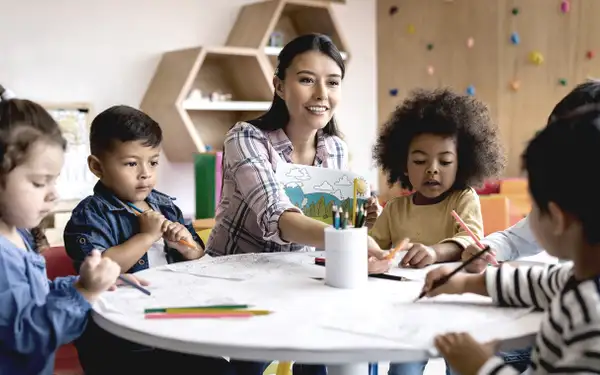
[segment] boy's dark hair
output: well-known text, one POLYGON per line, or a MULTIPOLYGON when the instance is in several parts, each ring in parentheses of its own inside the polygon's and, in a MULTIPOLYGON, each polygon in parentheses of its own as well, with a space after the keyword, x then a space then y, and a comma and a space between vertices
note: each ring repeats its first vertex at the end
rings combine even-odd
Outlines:
POLYGON ((397 107, 381 131, 373 150, 373 156, 377 164, 387 175, 387 180, 390 185, 400 182, 402 188, 413 189, 407 174, 408 151, 411 142, 415 136, 426 133, 455 138, 457 143, 457 160, 458 164, 456 179, 452 189, 459 190, 471 186, 477 186, 483 183, 485 179, 497 177, 504 169, 506 160, 498 129, 491 119, 487 106, 472 97, 455 93, 449 89, 425 90, 420 89, 414 91, 401 105, 397 107))
POLYGON ((548 123, 566 115, 577 108, 587 104, 591 104, 600 103, 600 80, 589 80, 579 84, 556 105, 553 110, 548 119, 548 123))
MULTIPOLYGON (((24 99, 10 99, 0 101, 0 183, 4 183, 7 175, 27 159, 31 146, 38 141, 42 141, 57 145, 66 150, 66 142, 57 123, 53 118, 40 104, 24 99)), ((50 246, 43 232, 44 227, 42 223, 38 227, 30 229, 35 243, 36 251, 41 252, 50 246)))
POLYGON ((528 146, 523 154, 523 169, 528 172, 529 189, 533 199, 542 214, 548 213, 548 203, 553 202, 566 212, 576 217, 582 223, 585 240, 590 244, 600 244, 600 221, 597 216, 600 211, 600 195, 591 192, 587 194, 576 191, 577 181, 588 178, 590 183, 595 179, 594 175, 600 158, 600 104, 588 104, 576 110, 571 114, 564 116, 552 122, 535 136, 528 146))
POLYGON ((162 131, 158 123, 145 113, 132 107, 121 105, 110 107, 99 114, 92 120, 90 131, 90 150, 92 155, 100 156, 105 152, 110 151, 113 146, 115 141, 125 142, 134 141, 142 141, 144 146, 152 147, 156 147, 160 145, 162 141, 162 131))

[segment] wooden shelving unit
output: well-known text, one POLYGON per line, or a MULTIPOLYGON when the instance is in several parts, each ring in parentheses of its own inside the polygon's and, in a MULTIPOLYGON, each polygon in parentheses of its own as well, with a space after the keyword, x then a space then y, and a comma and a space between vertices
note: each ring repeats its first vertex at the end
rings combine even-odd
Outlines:
POLYGON ((174 162, 192 162, 194 153, 205 152, 207 146, 217 150, 221 150, 226 132, 238 121, 256 117, 270 107, 273 96, 272 79, 277 56, 282 48, 269 46, 269 38, 274 31, 282 34, 284 44, 299 35, 314 32, 328 34, 343 53, 344 58, 348 58, 347 44, 341 34, 329 1, 317 0, 269 0, 246 5, 241 9, 236 22, 227 39, 226 46, 214 47, 198 47, 172 51, 164 53, 139 107, 161 124, 164 136, 163 149, 168 159, 174 162), (198 98, 198 89, 202 96, 208 96, 212 93, 231 94, 231 100, 215 101, 198 98))
POLYGON ((232 46, 248 47, 262 50, 270 58, 271 64, 275 67, 281 47, 269 46, 269 40, 273 32, 281 33, 284 45, 299 35, 315 32, 324 34, 329 36, 340 50, 344 58, 348 60, 348 46, 340 31, 339 25, 332 11, 330 1, 302 0, 277 0, 253 3, 243 6, 225 44, 232 46))

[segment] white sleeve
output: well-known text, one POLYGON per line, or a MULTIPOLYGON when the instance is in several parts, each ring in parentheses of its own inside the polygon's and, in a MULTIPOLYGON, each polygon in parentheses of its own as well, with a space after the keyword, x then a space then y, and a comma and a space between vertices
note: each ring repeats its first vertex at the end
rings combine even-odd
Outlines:
POLYGON ((482 243, 489 246, 497 252, 496 259, 502 261, 508 261, 527 256, 532 256, 544 251, 538 243, 530 229, 527 216, 508 229, 498 232, 493 233, 481 240, 482 243))

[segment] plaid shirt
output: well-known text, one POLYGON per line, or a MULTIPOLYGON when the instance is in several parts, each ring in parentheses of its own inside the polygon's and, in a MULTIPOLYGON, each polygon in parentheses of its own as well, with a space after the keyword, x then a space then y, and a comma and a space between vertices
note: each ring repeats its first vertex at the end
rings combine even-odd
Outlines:
MULTIPOLYGON (((287 242, 280 237, 278 222, 282 213, 286 211, 302 212, 293 205, 276 179, 276 171, 279 163, 292 163, 291 157, 293 145, 283 130, 263 131, 248 123, 239 122, 227 133, 224 145, 223 192, 216 216, 216 224, 212 231, 207 244, 207 253, 214 256, 248 253, 267 252, 310 251, 311 247, 287 242)), ((339 137, 325 135, 321 130, 317 134, 316 156, 313 165, 324 168, 347 169, 347 146, 339 137)))

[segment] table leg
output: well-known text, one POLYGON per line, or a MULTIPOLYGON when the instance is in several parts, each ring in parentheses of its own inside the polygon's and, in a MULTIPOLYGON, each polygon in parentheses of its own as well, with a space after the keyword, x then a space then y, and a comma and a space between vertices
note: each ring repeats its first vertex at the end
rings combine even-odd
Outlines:
POLYGON ((327 365, 327 369, 328 375, 368 375, 369 369, 368 363, 351 363, 353 364, 333 365, 327 365))

